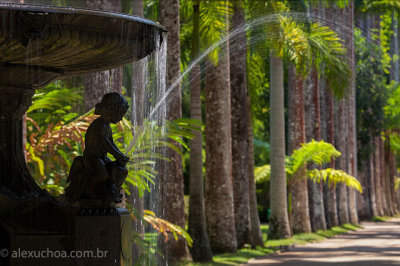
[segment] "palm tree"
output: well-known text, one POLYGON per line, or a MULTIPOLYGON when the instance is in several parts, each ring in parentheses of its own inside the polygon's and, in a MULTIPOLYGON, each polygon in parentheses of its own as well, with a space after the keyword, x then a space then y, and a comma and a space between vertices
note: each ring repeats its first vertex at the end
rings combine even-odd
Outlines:
MULTIPOLYGON (((162 198, 160 204, 163 211, 162 217, 167 220, 182 227, 186 226, 185 225, 184 198, 184 189, 182 160, 179 154, 171 149, 167 149, 167 156, 171 161, 165 166, 165 171, 161 176, 161 186, 160 184, 162 198)), ((160 23, 168 30, 167 43, 168 48, 167 59, 167 68, 166 87, 169 88, 176 80, 180 78, 180 27, 179 4, 179 0, 159 1, 159 15, 160 23)), ((188 252, 185 241, 182 239, 175 240, 172 236, 164 241, 159 241, 164 252, 167 261, 177 261, 188 256, 188 252)), ((178 91, 167 106, 166 115, 166 120, 174 120, 182 117, 181 105, 182 105, 180 86, 174 91, 178 91)))
MULTIPOLYGON (((249 193, 245 193, 249 190, 248 157, 248 153, 244 152, 248 150, 247 101, 246 58, 247 49, 246 40, 246 32, 242 31, 238 35, 231 39, 229 45, 236 48, 230 54, 231 99, 232 121, 232 171, 234 195, 235 218, 237 239, 239 249, 249 242, 250 222, 250 210, 249 193)), ((233 30, 241 27, 243 28, 245 24, 244 10, 241 1, 232 1, 233 7, 233 15, 231 21, 231 26, 233 30)))
POLYGON ((210 62, 210 67, 206 70, 205 85, 205 120, 206 128, 205 132, 206 138, 206 186, 205 190, 206 212, 206 218, 211 247, 214 252, 235 252, 237 248, 234 208, 234 202, 232 178, 231 116, 230 91, 229 56, 229 43, 224 43, 221 48, 222 53, 218 55, 217 66, 210 62))
MULTIPOLYGON (((276 26, 271 33, 279 32, 272 47, 275 48, 276 53, 282 57, 286 51, 286 56, 293 61, 300 72, 304 72, 304 68, 310 60, 310 55, 314 55, 314 62, 316 69, 320 69, 323 63, 330 66, 326 72, 326 76, 331 89, 335 90, 340 94, 340 87, 348 81, 348 67, 342 63, 339 56, 343 55, 344 51, 336 34, 327 28, 322 26, 317 23, 312 23, 308 34, 300 27, 288 17, 282 15, 277 17, 280 19, 279 25, 276 26), (281 39, 284 35, 286 38, 281 39)), ((283 86, 279 83, 275 83, 275 80, 279 74, 274 72, 273 65, 277 64, 279 71, 281 71, 277 58, 272 54, 271 59, 273 63, 271 66, 271 116, 271 212, 272 226, 270 229, 272 237, 284 237, 288 234, 280 227, 274 228, 276 222, 272 219, 277 219, 281 227, 285 220, 285 215, 276 210, 273 202, 278 202, 287 201, 282 198, 286 196, 281 187, 279 195, 274 194, 278 187, 285 185, 285 180, 278 180, 274 181, 274 178, 281 179, 284 177, 284 169, 279 161, 279 157, 283 161, 282 155, 276 152, 283 152, 272 146, 272 142, 276 145, 275 137, 284 132, 284 121, 276 124, 273 118, 274 114, 273 107, 274 100, 272 98, 275 89, 274 85, 283 86), (275 163, 279 165, 276 167, 272 166, 275 163), (279 125, 283 129, 278 130, 279 125), (275 177, 274 168, 277 172, 275 177), (272 199, 276 196, 279 199, 272 199), (273 217, 281 215, 279 218, 273 217)), ((284 138, 279 144, 284 147, 284 138)), ((283 104, 281 107, 283 111, 283 104)))
MULTIPOLYGON (((189 205, 189 216, 188 229, 193 241, 193 245, 191 249, 192 257, 194 261, 212 261, 212 253, 206 227, 205 210, 204 196, 203 167, 202 151, 203 147, 202 142, 202 132, 200 130, 195 132, 196 136, 190 142, 190 181, 189 192, 190 196, 189 205)), ((201 107, 201 87, 200 64, 198 63, 193 66, 191 73, 191 89, 190 108, 191 118, 202 122, 201 107)), ((191 59, 194 60, 199 56, 200 46, 199 20, 200 12, 200 1, 198 0, 193 2, 193 26, 191 54, 191 59)))
POLYGON ((260 224, 260 218, 259 218, 257 201, 254 171, 255 168, 254 161, 253 132, 252 119, 251 107, 250 96, 247 96, 247 119, 248 125, 247 123, 248 129, 248 156, 249 164, 248 162, 249 182, 249 191, 250 213, 250 242, 253 247, 258 246, 263 246, 263 242, 260 224))
POLYGON ((270 58, 270 76, 271 74, 270 84, 271 88, 270 93, 270 120, 271 128, 270 132, 271 150, 271 170, 270 193, 271 217, 270 217, 268 237, 272 239, 287 238, 291 236, 287 211, 286 188, 285 157, 285 133, 284 110, 283 61, 271 49, 270 58))
MULTIPOLYGON (((302 144, 306 142, 305 135, 305 116, 303 86, 303 78, 298 74, 294 65, 290 63, 288 74, 288 151, 291 153, 302 144)), ((307 180, 294 177, 293 184, 289 187, 291 195, 291 200, 292 204, 291 209, 291 224, 293 233, 309 233, 311 230, 309 211, 307 187, 307 180)), ((306 170, 304 165, 298 174, 302 175, 305 170, 306 170)))

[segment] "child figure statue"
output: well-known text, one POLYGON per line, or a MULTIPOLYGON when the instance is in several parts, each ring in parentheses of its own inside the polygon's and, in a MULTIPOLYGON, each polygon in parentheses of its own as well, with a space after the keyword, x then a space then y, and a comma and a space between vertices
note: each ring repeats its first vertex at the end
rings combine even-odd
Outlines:
POLYGON ((117 147, 113 141, 110 123, 116 123, 120 122, 127 111, 129 106, 127 101, 121 94, 113 92, 105 95, 100 103, 96 104, 95 110, 95 114, 100 115, 100 117, 93 121, 87 130, 85 138, 85 149, 83 155, 75 158, 71 167, 68 179, 69 185, 66 189, 66 197, 67 201, 72 202, 83 201, 96 202, 100 201, 100 204, 112 204, 121 202, 122 198, 120 191, 122 185, 128 173, 126 167, 126 163, 130 160, 117 147), (112 154, 116 160, 112 161, 107 157, 107 153, 112 154))

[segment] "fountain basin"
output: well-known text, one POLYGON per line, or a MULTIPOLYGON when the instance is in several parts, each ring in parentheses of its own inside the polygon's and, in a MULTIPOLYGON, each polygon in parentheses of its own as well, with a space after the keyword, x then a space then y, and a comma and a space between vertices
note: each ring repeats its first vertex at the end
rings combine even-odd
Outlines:
POLYGON ((17 87, 29 89, 38 89, 57 79, 114 68, 142 59, 155 50, 157 41, 162 41, 162 32, 166 31, 160 24, 141 18, 116 13, 61 7, 40 6, 9 4, 2 3, 0 9, 0 87, 17 87))

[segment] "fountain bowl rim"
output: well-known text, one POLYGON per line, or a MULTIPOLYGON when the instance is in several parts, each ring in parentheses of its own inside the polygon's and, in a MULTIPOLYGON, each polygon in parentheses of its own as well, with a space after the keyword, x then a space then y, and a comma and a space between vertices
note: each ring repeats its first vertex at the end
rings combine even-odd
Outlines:
POLYGON ((74 15, 100 16, 133 22, 137 22, 150 25, 156 27, 160 30, 164 32, 169 32, 160 23, 147 19, 133 15, 120 13, 111 11, 104 11, 92 9, 79 8, 69 7, 63 7, 47 5, 21 4, 9 3, 0 3, 0 10, 20 11, 38 13, 46 13, 74 15))

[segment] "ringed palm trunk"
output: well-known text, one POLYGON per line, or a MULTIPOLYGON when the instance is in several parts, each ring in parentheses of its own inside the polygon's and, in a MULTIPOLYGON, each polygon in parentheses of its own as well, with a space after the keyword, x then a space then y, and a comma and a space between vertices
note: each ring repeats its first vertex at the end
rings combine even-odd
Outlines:
MULTIPOLYGON (((289 67, 288 80, 288 150, 290 155, 293 151, 301 146, 301 144, 305 143, 305 116, 303 90, 303 79, 301 76, 297 75, 295 67, 291 64, 289 67)), ((307 185, 307 179, 304 178, 306 168, 304 165, 298 172, 297 176, 293 176, 289 182, 289 191, 291 195, 291 211, 290 216, 291 226, 293 233, 307 233, 311 232, 310 218, 309 213, 307 185)))
MULTIPOLYGON (((146 76, 147 63, 147 59, 145 58, 141 60, 132 64, 132 95, 131 100, 133 109, 131 113, 132 114, 131 119, 132 124, 141 126, 143 125, 144 115, 144 99, 146 76)), ((131 193, 127 198, 127 199, 135 210, 138 216, 143 216, 144 208, 144 197, 140 197, 138 188, 136 186, 130 185, 129 189, 131 193)), ((133 15, 141 17, 144 17, 143 0, 133 0, 133 15)), ((142 219, 137 219, 133 221, 133 227, 136 232, 142 237, 144 237, 145 230, 144 225, 142 219)), ((133 243, 133 252, 132 256, 135 260, 140 257, 140 248, 133 243)))
MULTIPOLYGON (((347 141, 348 136, 347 131, 347 116, 346 99, 340 99, 335 102, 336 115, 335 120, 336 127, 335 136, 335 143, 337 144, 337 148, 342 154, 336 161, 337 170, 338 169, 348 172, 347 141)), ((337 184, 337 194, 338 216, 340 224, 349 223, 350 219, 349 217, 348 198, 347 187, 343 184, 337 184)), ((338 16, 340 25, 345 25, 345 14, 344 9, 336 9, 336 18, 338 16)), ((339 30, 339 36, 343 39, 347 36, 345 30, 339 30)))
MULTIPOLYGON (((321 119, 325 129, 323 135, 326 142, 330 143, 335 146, 335 134, 334 103, 334 99, 332 93, 328 87, 326 82, 321 83, 321 102, 323 102, 321 109, 321 116, 325 116, 321 119)), ((336 188, 335 184, 324 184, 325 214, 327 225, 329 227, 338 226, 339 224, 337 209, 336 188)), ((326 8, 324 13, 326 18, 328 22, 331 22, 332 20, 334 9, 330 8, 326 8)), ((327 166, 331 168, 335 168, 335 162, 333 159, 327 166)))
POLYGON ((270 128, 271 156, 270 162, 271 166, 270 191, 270 204, 271 214, 269 226, 268 238, 273 239, 287 238, 291 236, 289 225, 287 206, 287 191, 285 165, 285 131, 284 108, 284 88, 283 83, 284 79, 283 74, 283 63, 281 58, 278 58, 271 50, 270 55, 270 128))
MULTIPOLYGON (((374 216, 379 216, 378 206, 377 193, 376 181, 375 166, 375 152, 372 152, 369 157, 369 164, 368 162, 369 174, 370 193, 371 209, 371 215, 374 216)), ((370 143, 371 147, 374 147, 374 140, 371 136, 370 143)))
MULTIPOLYGON (((346 111, 345 100, 341 99, 336 102, 337 107, 336 112, 336 119, 335 121, 337 126, 335 133, 335 143, 337 143, 337 148, 342 154, 336 161, 337 169, 347 172, 347 155, 346 148, 347 150, 346 135, 346 117, 345 115, 346 111)), ((338 213, 339 223, 342 224, 349 223, 349 216, 347 196, 347 187, 343 184, 337 184, 337 197, 338 213)))
POLYGON ((390 215, 389 207, 389 203, 387 200, 387 196, 388 192, 386 184, 386 166, 385 155, 384 142, 383 138, 380 138, 379 144, 380 154, 381 154, 380 158, 381 170, 381 176, 382 198, 384 215, 386 216, 390 215))
MULTIPOLYGON (((160 207, 163 213, 163 218, 183 228, 185 227, 184 196, 184 188, 182 159, 179 154, 171 149, 167 149, 167 157, 171 160, 166 165, 165 173, 161 177, 162 202, 160 207)), ((180 77, 180 38, 179 0, 165 0, 159 2, 159 11, 160 23, 168 30, 167 41, 168 50, 167 57, 167 68, 166 87, 168 88, 176 80, 180 77)), ((176 261, 189 256, 185 240, 180 238, 176 241, 172 235, 167 240, 159 242, 167 261, 176 261)), ((166 113, 167 120, 174 120, 182 117, 180 83, 174 89, 176 93, 167 106, 166 113)), ((174 144, 177 145, 176 141, 174 144)))
MULTIPOLYGON (((351 79, 350 84, 349 95, 347 100, 348 104, 348 164, 349 174, 357 178, 357 157, 356 134, 356 112, 355 99, 356 95, 355 90, 355 66, 354 43, 354 37, 352 33, 350 38, 346 38, 346 44, 349 55, 349 62, 351 69, 351 79)), ((349 218, 351 223, 356 224, 358 223, 358 219, 356 201, 357 194, 356 190, 352 188, 348 188, 349 214, 349 218)), ((353 31, 354 27, 354 2, 350 1, 348 6, 345 9, 345 19, 347 28, 353 31)))
MULTIPOLYGON (((246 97, 247 93, 246 66, 246 54, 247 50, 246 43, 246 32, 241 32, 234 38, 230 39, 229 46, 234 48, 230 55, 231 102, 232 122, 232 170, 234 199, 235 219, 238 248, 242 248, 245 244, 249 243, 250 221, 249 189, 248 156, 247 152, 248 148, 247 109, 246 97)), ((244 12, 240 2, 237 0, 233 2, 233 14, 231 22, 233 30, 234 29, 244 26, 245 20, 244 12)))
POLYGON ((385 192, 386 200, 388 208, 388 215, 393 217, 394 213, 393 202, 392 198, 391 185, 391 178, 392 172, 391 172, 390 151, 390 147, 389 143, 390 139, 389 135, 386 132, 385 136, 384 149, 384 153, 385 177, 385 192))
POLYGON ((229 46, 226 44, 220 48, 226 52, 219 55, 218 63, 216 66, 209 62, 210 66, 206 71, 205 80, 205 121, 206 127, 205 131, 206 147, 206 181, 205 192, 206 214, 206 223, 212 251, 216 253, 227 252, 236 252, 237 248, 233 191, 232 174, 231 119, 229 57, 229 46))
POLYGON ((374 143, 374 181, 376 197, 377 212, 378 216, 383 216, 384 214, 383 210, 382 195, 381 176, 381 172, 380 155, 381 157, 380 150, 380 144, 379 146, 380 139, 379 141, 380 136, 376 137, 375 136, 374 143))
POLYGON ((257 200, 255 179, 254 174, 255 163, 254 162, 253 132, 252 122, 251 107, 250 97, 247 95, 247 111, 248 133, 248 157, 249 161, 248 165, 249 179, 249 190, 250 212, 250 242, 253 247, 260 246, 264 246, 260 224, 260 220, 258 212, 257 200))
MULTIPOLYGON (((192 257, 194 261, 212 261, 212 254, 206 226, 204 195, 203 168, 202 148, 203 150, 202 137, 202 131, 195 131, 195 137, 190 142, 190 180, 189 191, 190 195, 189 206, 189 219, 188 230, 193 240, 193 244, 191 250, 192 257)), ((191 71, 191 84, 190 106, 191 118, 202 122, 201 107, 201 85, 200 64, 196 64, 191 71)), ((193 7, 193 28, 192 51, 192 61, 199 55, 200 42, 199 33, 199 2, 196 2, 193 7)))
MULTIPOLYGON (((321 132, 320 105, 320 101, 319 82, 317 72, 315 67, 311 72, 307 80, 306 97, 307 98, 305 111, 306 115, 306 140, 310 141, 313 139, 319 141, 321 138, 321 132)), ((326 229, 325 213, 324 209, 323 196, 323 190, 322 183, 316 183, 308 179, 308 195, 310 214, 311 227, 313 231, 322 230, 326 229)))

